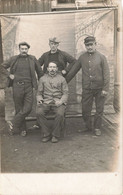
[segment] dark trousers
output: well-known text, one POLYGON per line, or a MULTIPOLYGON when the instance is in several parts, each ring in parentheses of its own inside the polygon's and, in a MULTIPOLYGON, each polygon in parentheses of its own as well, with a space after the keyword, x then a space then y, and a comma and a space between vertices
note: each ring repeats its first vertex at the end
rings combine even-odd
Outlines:
POLYGON ((64 116, 66 107, 65 105, 62 105, 58 107, 54 106, 56 105, 44 104, 40 104, 42 105, 37 106, 36 110, 37 120, 39 125, 42 129, 42 131, 44 135, 44 137, 46 137, 50 135, 50 133, 48 125, 47 117, 46 117, 49 112, 53 113, 55 116, 54 123, 53 127, 52 136, 59 137, 60 137, 61 128, 63 124, 64 120, 64 116))
POLYGON ((33 100, 33 91, 31 83, 29 83, 19 84, 14 82, 13 87, 13 96, 15 107, 15 112, 16 110, 15 116, 13 120, 13 122, 14 130, 18 132, 19 131, 21 131, 26 130, 26 126, 25 117, 31 112, 33 100))
POLYGON ((95 99, 96 112, 94 118, 94 129, 100 129, 101 127, 102 121, 102 117, 104 108, 105 98, 104 96, 101 96, 101 91, 103 90, 99 89, 83 89, 82 96, 82 112, 83 118, 87 127, 87 128, 91 130, 92 128, 91 119, 91 115, 92 107, 94 99, 95 99))

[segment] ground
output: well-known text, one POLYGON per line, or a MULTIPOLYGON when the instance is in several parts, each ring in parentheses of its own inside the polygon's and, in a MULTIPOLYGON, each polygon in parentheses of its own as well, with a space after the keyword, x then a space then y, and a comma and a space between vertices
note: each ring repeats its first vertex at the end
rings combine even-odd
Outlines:
MULTIPOLYGON (((65 173, 89 172, 107 172, 116 171, 117 167, 117 163, 119 147, 118 138, 118 133, 114 133, 112 130, 113 127, 104 120, 102 127, 102 135, 98 137, 92 132, 88 132, 84 131, 78 134, 78 129, 84 129, 83 124, 81 118, 66 118, 66 134, 64 137, 62 136, 61 140, 57 143, 50 143, 52 142, 42 143, 41 140, 41 130, 28 130, 28 133, 26 137, 22 137, 19 135, 9 136, 7 130, 6 123, 3 117, 0 119, 1 133, 1 171, 4 173, 43 173, 41 172, 50 173, 60 173, 67 172, 65 173)), ((33 125, 29 121, 27 125, 29 127, 33 125)))

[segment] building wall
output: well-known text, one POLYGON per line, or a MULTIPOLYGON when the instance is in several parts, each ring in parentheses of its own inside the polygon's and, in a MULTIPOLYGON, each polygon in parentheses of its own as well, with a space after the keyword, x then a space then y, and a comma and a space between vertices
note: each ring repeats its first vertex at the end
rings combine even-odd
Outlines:
POLYGON ((39 12, 47 12, 51 10, 51 1, 49 0, 0 0, 0 13, 22 13, 39 12))

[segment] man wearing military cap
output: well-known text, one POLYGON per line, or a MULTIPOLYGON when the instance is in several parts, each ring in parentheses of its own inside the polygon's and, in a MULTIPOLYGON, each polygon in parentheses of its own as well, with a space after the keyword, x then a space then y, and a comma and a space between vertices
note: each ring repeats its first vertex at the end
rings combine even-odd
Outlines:
POLYGON ((43 65, 43 72, 46 73, 49 62, 54 61, 58 62, 58 71, 60 71, 65 78, 67 74, 75 63, 76 61, 76 59, 67 53, 67 52, 59 50, 58 47, 60 42, 57 37, 51 37, 53 38, 49 38, 49 41, 50 51, 46 52, 39 58, 39 62, 42 67, 43 65))
POLYGON ((95 98, 96 111, 95 115, 94 124, 94 131, 97 136, 102 134, 101 133, 101 128, 102 118, 104 107, 105 98, 106 98, 109 88, 110 75, 109 74, 109 69, 106 58, 105 56, 96 50, 96 41, 95 37, 91 36, 87 36, 84 40, 85 47, 87 51, 82 54, 79 58, 75 65, 72 68, 66 77, 66 81, 69 82, 76 74, 81 68, 82 70, 82 115, 86 125, 87 129, 90 130, 92 129, 91 122, 91 114, 93 102, 94 98, 95 98))
POLYGON ((15 107, 15 115, 12 122, 10 123, 9 128, 9 132, 12 136, 15 133, 21 133, 22 137, 26 135, 26 129, 25 118, 30 112, 32 108, 33 96, 33 88, 37 89, 37 81, 35 72, 37 73, 38 79, 42 76, 43 76, 43 73, 41 68, 37 60, 34 56, 30 55, 28 55, 28 51, 30 47, 30 45, 26 42, 23 42, 19 43, 19 50, 20 54, 12 57, 8 60, 2 63, 1 68, 6 69, 10 68, 10 71, 6 73, 8 73, 8 78, 9 84, 8 82, 8 87, 12 86, 13 88, 13 96, 15 107))

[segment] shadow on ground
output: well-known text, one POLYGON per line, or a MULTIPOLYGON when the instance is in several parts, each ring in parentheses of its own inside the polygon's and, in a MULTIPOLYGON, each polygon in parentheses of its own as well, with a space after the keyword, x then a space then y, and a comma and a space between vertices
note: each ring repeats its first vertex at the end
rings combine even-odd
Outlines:
MULTIPOLYGON (((110 131, 110 127, 107 123, 103 122, 102 130, 102 135, 98 137, 93 134, 93 132, 84 132, 78 133, 79 128, 80 129, 84 130, 83 124, 81 118, 66 118, 66 133, 65 137, 62 136, 61 140, 57 143, 50 143, 52 142, 42 143, 41 140, 41 130, 29 130, 26 137, 22 137, 19 135, 9 136, 7 131, 6 124, 2 117, 0 121, 1 131, 1 169, 2 173, 60 173, 67 172, 65 173, 90 172, 107 172, 116 171, 117 167, 118 151, 119 151, 118 136, 115 134, 106 133, 110 131)), ((33 123, 28 123, 29 128, 33 123)))

